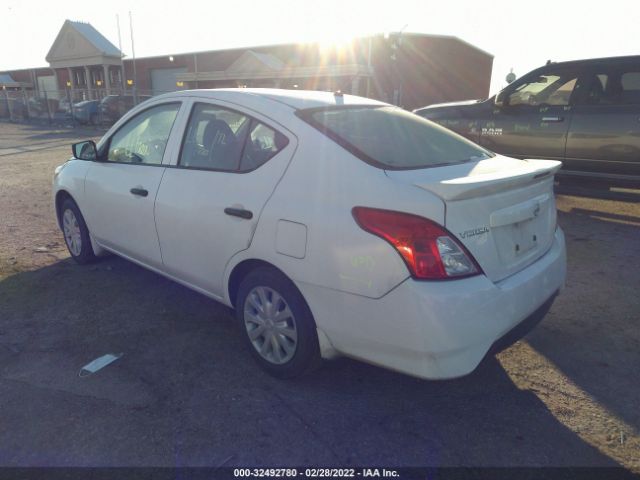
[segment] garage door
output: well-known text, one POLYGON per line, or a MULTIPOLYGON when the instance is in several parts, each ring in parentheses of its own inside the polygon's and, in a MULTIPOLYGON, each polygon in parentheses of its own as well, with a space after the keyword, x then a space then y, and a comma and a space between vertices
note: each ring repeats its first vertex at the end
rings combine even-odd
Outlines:
POLYGON ((175 91, 177 90, 184 89, 176 86, 176 75, 178 74, 187 72, 187 67, 182 68, 154 69, 151 70, 151 85, 154 96, 162 93, 175 91))
POLYGON ((38 88, 40 95, 44 96, 44 92, 46 91, 48 98, 56 99, 60 98, 57 86, 56 78, 52 75, 53 76, 41 76, 37 77, 38 84, 38 88))

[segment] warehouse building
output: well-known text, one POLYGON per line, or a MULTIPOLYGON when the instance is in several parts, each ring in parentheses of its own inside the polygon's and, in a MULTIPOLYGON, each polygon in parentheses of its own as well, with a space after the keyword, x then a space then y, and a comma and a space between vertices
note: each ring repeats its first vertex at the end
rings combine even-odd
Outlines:
POLYGON ((184 53, 171 53, 161 56, 134 59, 123 58, 118 48, 89 24, 66 20, 46 57, 49 67, 0 72, 0 89, 29 92, 52 99, 70 98, 74 101, 101 98, 107 94, 135 93, 139 95, 153 95, 169 91, 193 88, 264 87, 330 90, 372 97, 411 109, 433 103, 487 97, 489 90, 493 59, 491 55, 455 37, 409 33, 378 35, 355 39, 346 46, 327 48, 318 43, 291 44, 184 53))

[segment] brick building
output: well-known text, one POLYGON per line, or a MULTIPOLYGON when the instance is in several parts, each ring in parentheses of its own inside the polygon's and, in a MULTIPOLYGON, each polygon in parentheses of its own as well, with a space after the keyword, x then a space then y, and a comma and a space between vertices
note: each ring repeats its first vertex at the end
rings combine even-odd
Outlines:
POLYGON ((49 92, 48 98, 60 98, 69 94, 75 99, 97 98, 135 88, 139 94, 154 94, 186 88, 265 87, 335 90, 376 98, 411 109, 433 103, 487 97, 489 90, 493 59, 491 55, 455 37, 406 33, 359 38, 340 48, 327 49, 315 43, 279 45, 173 54, 135 59, 135 65, 131 58, 122 59, 119 49, 89 24, 66 20, 46 58, 50 67, 0 72, 0 88, 49 92))

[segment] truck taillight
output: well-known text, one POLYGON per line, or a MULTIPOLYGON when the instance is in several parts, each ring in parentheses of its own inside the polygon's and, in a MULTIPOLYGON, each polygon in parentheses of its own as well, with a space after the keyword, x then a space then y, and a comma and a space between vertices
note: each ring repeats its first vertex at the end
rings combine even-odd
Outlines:
POLYGON ((412 276, 417 279, 436 280, 466 277, 481 273, 481 269, 469 253, 445 228, 430 220, 416 215, 401 212, 363 207, 355 207, 351 210, 355 220, 362 229, 372 234, 380 237, 392 245, 404 260, 412 276))

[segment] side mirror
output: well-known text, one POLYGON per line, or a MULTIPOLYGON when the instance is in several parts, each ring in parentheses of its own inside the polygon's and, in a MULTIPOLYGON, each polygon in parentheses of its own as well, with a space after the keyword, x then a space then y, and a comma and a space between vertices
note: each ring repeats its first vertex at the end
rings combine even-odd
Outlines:
POLYGON ((494 103, 495 106, 500 108, 506 106, 508 103, 508 93, 504 90, 500 92, 495 96, 494 103))
POLYGON ((88 141, 79 142, 72 145, 73 156, 78 159, 83 160, 87 160, 92 161, 97 159, 97 148, 95 142, 91 140, 86 140, 88 141))

